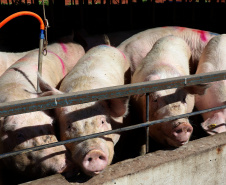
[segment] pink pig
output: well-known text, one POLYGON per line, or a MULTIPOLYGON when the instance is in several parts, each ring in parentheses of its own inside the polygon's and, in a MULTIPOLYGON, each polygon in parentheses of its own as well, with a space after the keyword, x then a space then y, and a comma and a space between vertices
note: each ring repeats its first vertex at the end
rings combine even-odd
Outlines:
MULTIPOLYGON (((205 48, 201 56, 198 66, 196 74, 225 70, 226 70, 226 60, 225 56, 226 52, 226 34, 222 34, 211 39, 205 48)), ((209 83, 212 85, 208 88, 206 93, 202 96, 196 95, 195 98, 195 105, 198 110, 208 109, 219 106, 225 105, 226 97, 226 80, 222 80, 209 83)), ((226 132, 226 112, 225 108, 220 110, 212 111, 211 112, 203 113, 202 116, 205 121, 201 124, 203 128, 207 133, 212 135, 217 133, 226 132)))
MULTIPOLYGON (((54 132, 53 121, 55 120, 50 115, 50 111, 39 111, 3 117, 0 118, 0 147, 1 153, 9 152, 37 146, 50 143, 57 142, 57 139, 54 132)), ((0 101, 1 103, 40 97, 42 95, 36 92, 37 86, 38 50, 33 50, 13 64, 0 78, 0 101)), ((67 167, 66 156, 66 149, 63 145, 55 147, 49 148, 33 152, 26 153, 2 159, 6 166, 28 177, 38 177, 52 173, 59 173, 64 171, 67 167)), ((48 52, 46 56, 43 56, 42 72, 42 76, 51 86, 56 87, 64 77, 84 54, 84 50, 80 45, 72 43, 62 44, 64 43, 56 43, 48 46, 48 52)))
MULTIPOLYGON (((49 87, 49 94, 57 94, 68 93, 114 86, 123 85, 127 62, 124 55, 116 48, 106 45, 100 45, 89 50, 78 62, 71 72, 63 80, 60 87, 60 91, 49 87)), ((128 98, 118 98, 109 100, 97 101, 58 108, 56 110, 56 114, 58 117, 60 125, 60 131, 61 139, 65 140, 87 135, 110 130, 121 125, 123 121, 123 117, 127 111, 128 98)), ((75 164, 79 166, 85 174, 91 176, 99 174, 104 168, 112 162, 114 151, 114 146, 120 138, 118 133, 90 139, 80 142, 66 144, 66 147, 70 150, 72 158, 75 164)), ((47 91, 48 85, 43 82, 40 86, 47 91)))
POLYGON ((15 53, 5 52, 0 52, 0 76, 14 63, 19 59, 26 55, 28 52, 15 53))
POLYGON ((174 26, 176 27, 161 27, 149 29, 136 34, 122 42, 117 48, 118 48, 125 54, 128 59, 130 63, 131 73, 133 74, 139 64, 151 49, 156 41, 160 38, 168 35, 172 35, 177 36, 182 38, 186 41, 189 46, 191 50, 190 69, 190 73, 193 74, 196 72, 197 65, 202 51, 210 39, 216 35, 216 33, 213 33, 206 31, 194 29, 182 27, 178 27, 174 26))
MULTIPOLYGON (((137 67, 132 79, 132 83, 150 81, 189 75, 189 60, 191 56, 191 52, 189 47, 185 41, 182 38, 174 36, 166 36, 156 41, 153 47, 147 55, 137 67)), ((194 104, 194 94, 203 94, 206 88, 206 85, 195 85, 186 87, 169 89, 153 92, 150 93, 149 110, 149 120, 151 121, 179 115, 189 113, 193 110, 194 104)), ((161 123, 150 126, 149 135, 158 142, 166 146, 180 147, 188 142, 193 131, 193 129, 187 118, 181 118, 176 120, 161 123)), ((144 123, 146 120, 146 100, 144 95, 136 98, 134 101, 137 112, 142 118, 144 123)))

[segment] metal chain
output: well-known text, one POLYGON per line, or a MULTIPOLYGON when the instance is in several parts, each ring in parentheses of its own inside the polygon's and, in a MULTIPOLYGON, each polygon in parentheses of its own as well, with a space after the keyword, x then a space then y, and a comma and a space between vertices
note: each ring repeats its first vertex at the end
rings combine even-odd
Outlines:
POLYGON ((47 34, 47 29, 49 28, 49 24, 48 19, 46 19, 45 11, 44 0, 42 0, 43 8, 44 19, 45 25, 45 37, 43 47, 43 55, 46 56, 47 54, 47 47, 48 43, 47 34))

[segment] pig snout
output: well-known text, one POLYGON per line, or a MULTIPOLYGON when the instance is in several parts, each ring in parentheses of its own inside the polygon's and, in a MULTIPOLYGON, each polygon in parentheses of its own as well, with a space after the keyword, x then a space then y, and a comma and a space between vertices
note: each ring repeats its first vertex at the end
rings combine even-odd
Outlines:
POLYGON ((56 173, 63 173, 67 167, 67 165, 64 159, 63 161, 62 159, 61 164, 58 168, 57 167, 56 173))
POLYGON ((60 173, 64 172, 64 171, 67 167, 66 151, 64 146, 57 146, 57 147, 45 149, 40 151, 40 152, 35 155, 40 157, 36 162, 36 163, 40 163, 42 168, 42 171, 46 171, 48 174, 48 172, 53 173, 60 173))
POLYGON ((189 123, 185 122, 181 122, 177 124, 180 124, 174 128, 173 127, 172 134, 175 141, 176 146, 181 146, 187 143, 188 142, 193 131, 193 128, 189 123))
POLYGON ((82 163, 82 166, 86 174, 92 176, 99 174, 108 164, 108 158, 106 154, 103 151, 99 150, 90 150, 85 156, 82 163))

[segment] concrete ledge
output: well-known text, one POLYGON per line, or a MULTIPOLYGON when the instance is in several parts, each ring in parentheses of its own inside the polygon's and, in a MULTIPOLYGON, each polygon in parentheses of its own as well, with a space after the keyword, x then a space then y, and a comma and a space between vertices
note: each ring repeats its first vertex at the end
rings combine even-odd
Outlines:
POLYGON ((22 185, 60 185, 64 184, 65 185, 69 184, 74 185, 147 185, 153 184, 154 185, 189 185, 193 184, 198 185, 218 185, 225 184, 226 180, 226 132, 212 136, 210 136, 195 140, 190 142, 184 146, 174 150, 161 150, 131 159, 120 162, 110 166, 100 174, 83 183, 73 182, 68 182, 63 176, 59 174, 40 179, 34 181, 21 184, 22 185))
POLYGON ((189 185, 193 184, 198 185, 210 185, 225 184, 226 180, 226 133, 222 133, 214 136, 210 136, 193 141, 190 142, 184 146, 174 150, 159 151, 135 158, 123 161, 110 166, 99 175, 92 178, 88 181, 84 183, 70 183, 74 185, 114 185, 139 185, 137 184, 148 185, 152 184, 157 185, 165 185, 163 184, 172 185, 189 185))
POLYGON ((57 174, 55 175, 49 176, 44 178, 35 180, 30 182, 27 182, 19 185, 70 185, 70 184, 61 174, 57 174))

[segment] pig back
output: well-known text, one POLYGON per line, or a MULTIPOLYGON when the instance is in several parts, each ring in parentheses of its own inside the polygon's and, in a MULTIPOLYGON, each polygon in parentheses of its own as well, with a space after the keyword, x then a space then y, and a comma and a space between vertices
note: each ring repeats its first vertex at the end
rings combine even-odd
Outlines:
POLYGON ((182 27, 172 26, 173 27, 169 26, 170 27, 161 27, 149 29, 142 32, 136 34, 126 40, 119 45, 118 48, 125 54, 129 61, 130 63, 131 71, 132 75, 141 61, 147 54, 151 49, 156 41, 160 38, 168 35, 172 35, 180 37, 184 39, 190 47, 192 55, 190 62, 190 70, 191 74, 194 74, 197 68, 197 65, 201 54, 204 48, 210 39, 216 35, 216 33, 200 30, 182 27))
POLYGON ((126 71, 126 67, 127 61, 122 53, 117 49, 113 47, 106 45, 101 45, 91 49, 80 59, 76 65, 72 70, 64 79, 60 87, 60 90, 65 92, 76 91, 86 90, 118 85, 124 85, 124 76, 126 71))

